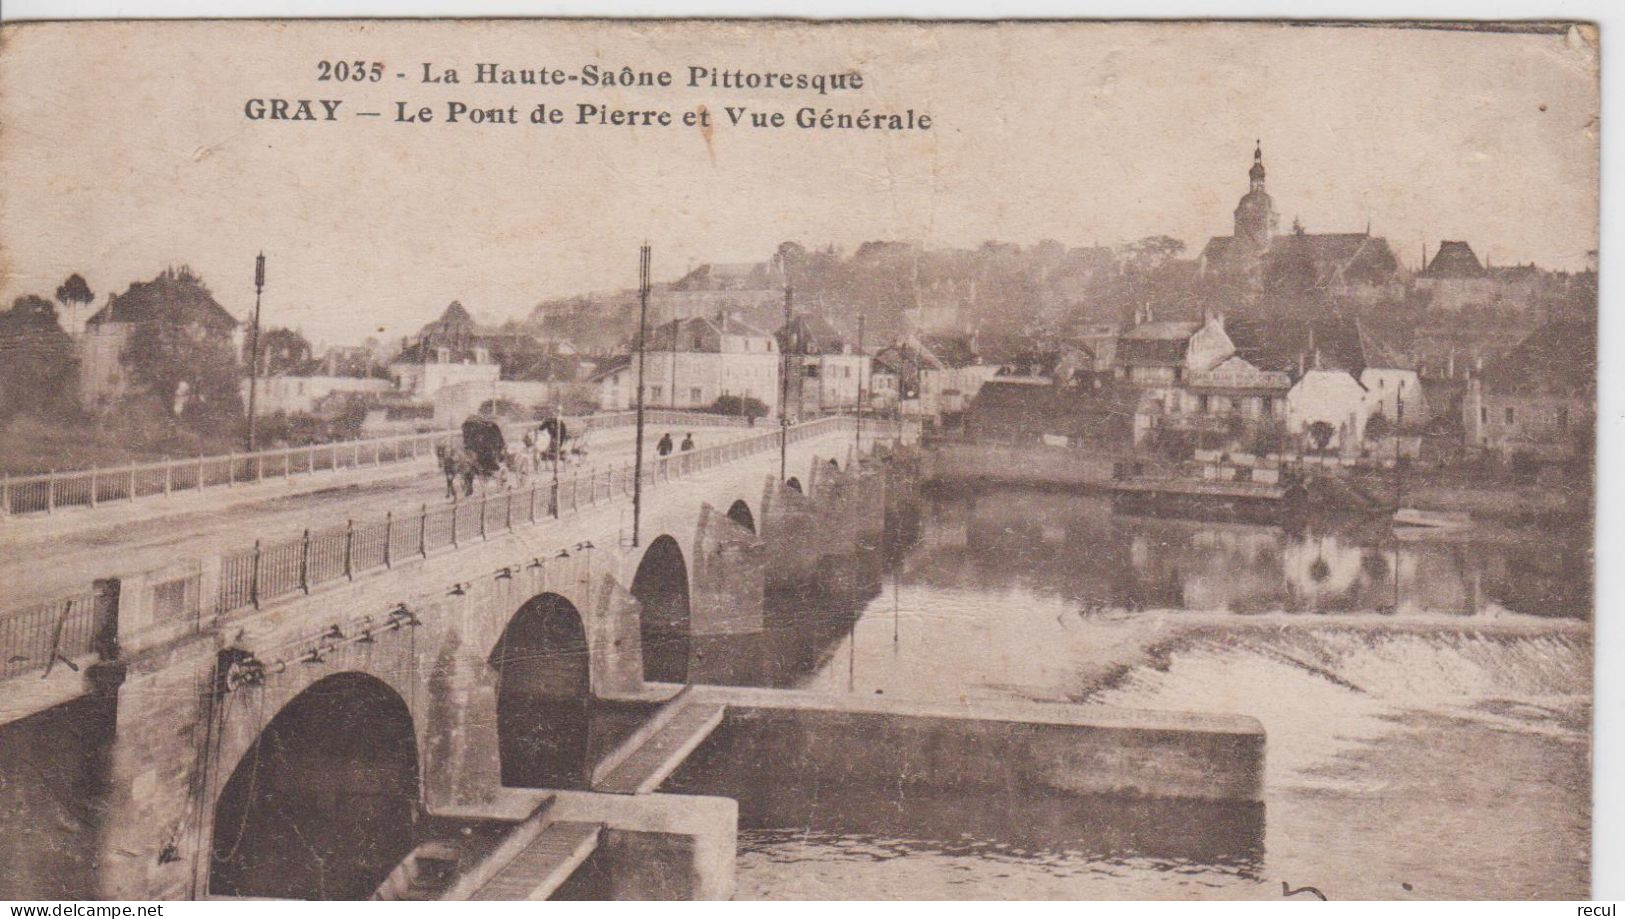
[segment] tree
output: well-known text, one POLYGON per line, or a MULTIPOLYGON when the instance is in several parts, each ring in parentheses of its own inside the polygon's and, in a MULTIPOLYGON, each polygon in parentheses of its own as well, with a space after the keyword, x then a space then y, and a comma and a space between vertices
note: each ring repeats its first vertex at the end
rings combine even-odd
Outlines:
POLYGON ((1372 416, 1366 423, 1364 431, 1365 439, 1373 441, 1384 440, 1394 432, 1394 427, 1383 414, 1378 413, 1372 416))
POLYGON ((1271 416, 1259 420, 1253 427, 1251 446, 1251 452, 1260 456, 1281 452, 1286 436, 1286 424, 1281 418, 1271 416))
MULTIPOLYGON (((307 339, 297 331, 284 328, 272 328, 259 336, 259 358, 262 375, 283 375, 304 373, 309 370, 309 366, 313 360, 313 348, 307 339)), ((242 361, 246 364, 251 360, 251 344, 247 336, 244 341, 242 361)))
POLYGON ((709 409, 712 413, 727 415, 741 415, 751 418, 758 418, 765 417, 768 413, 768 407, 761 401, 751 397, 744 397, 729 395, 719 396, 709 409))
POLYGON ((77 363, 72 340, 58 323, 56 310, 50 301, 36 295, 18 297, 11 309, 0 313, 0 421, 8 421, 17 414, 27 413, 42 417, 60 416, 73 411, 77 404, 77 363))
POLYGON ((1166 235, 1156 235, 1143 238, 1123 246, 1123 253, 1128 260, 1141 267, 1154 268, 1171 259, 1179 256, 1185 249, 1185 245, 1182 241, 1166 235))
POLYGON ((183 420, 195 428, 225 431, 243 416, 239 383, 242 375, 232 337, 237 323, 213 298, 203 281, 186 266, 164 270, 152 282, 139 282, 109 300, 107 310, 112 321, 130 324, 131 331, 119 358, 131 393, 136 399, 147 399, 164 418, 183 420))
POLYGON ((1324 453, 1332 437, 1336 432, 1332 425, 1325 421, 1315 421, 1309 425, 1308 433, 1317 453, 1324 453))
POLYGON ((154 397, 161 410, 170 417, 211 427, 233 422, 243 415, 243 407, 239 384, 241 372, 229 339, 202 333, 194 326, 158 321, 138 323, 123 352, 122 361, 136 386, 154 397))
POLYGON ((72 305, 86 305, 94 302, 94 295, 81 275, 74 273, 55 289, 55 299, 65 307, 72 305))

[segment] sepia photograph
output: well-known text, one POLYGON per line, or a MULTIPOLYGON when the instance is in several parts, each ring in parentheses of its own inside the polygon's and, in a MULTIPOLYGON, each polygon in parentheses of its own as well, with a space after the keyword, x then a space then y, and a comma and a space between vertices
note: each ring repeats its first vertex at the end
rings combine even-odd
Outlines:
POLYGON ((1601 868, 1593 863, 1601 91, 1601 28, 1573 21, 832 21, 753 19, 450 18, 26 21, 0 23, 0 830, 0 900, 78 902, 661 900, 1589 900, 1601 868))

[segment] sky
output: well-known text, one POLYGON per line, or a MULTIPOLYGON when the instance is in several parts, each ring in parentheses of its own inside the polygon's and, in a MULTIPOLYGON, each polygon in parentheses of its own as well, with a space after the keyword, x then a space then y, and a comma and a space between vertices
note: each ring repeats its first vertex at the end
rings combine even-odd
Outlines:
POLYGON ((526 315, 539 300, 636 285, 638 245, 651 244, 655 280, 674 280, 699 262, 762 260, 783 240, 848 248, 874 238, 973 248, 985 240, 1113 244, 1165 232, 1198 252, 1209 236, 1227 234, 1259 139, 1283 230, 1297 217, 1311 233, 1373 229, 1411 266, 1442 239, 1464 239, 1495 262, 1579 269, 1597 246, 1598 98, 1595 45, 1582 36, 1240 23, 861 24, 370 21, 344 23, 203 22, 7 25, 0 56, 0 302, 51 292, 72 271, 86 277, 99 301, 171 265, 190 264, 235 316, 252 310, 254 254, 268 257, 263 319, 333 345, 410 334, 456 298, 485 323, 526 315), (450 101, 477 107, 599 105, 713 113, 712 129, 445 124, 450 101), (900 133, 731 127, 721 123, 725 105, 787 114, 802 108, 930 113, 932 129, 900 133), (483 86, 470 82, 478 61, 512 67, 669 69, 675 87, 483 86), (834 93, 687 88, 687 67, 864 75, 862 91, 834 93), (248 99, 341 99, 337 122, 248 120, 248 99), (317 79, 320 61, 381 61, 381 81, 341 84, 317 79), (461 85, 420 83, 423 63, 459 70, 461 85), (396 103, 435 111, 434 123, 396 123, 396 103))

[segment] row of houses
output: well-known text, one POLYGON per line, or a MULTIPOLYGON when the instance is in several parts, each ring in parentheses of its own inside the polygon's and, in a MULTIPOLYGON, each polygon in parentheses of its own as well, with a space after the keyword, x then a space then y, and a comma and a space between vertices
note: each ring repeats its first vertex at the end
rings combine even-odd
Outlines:
MULTIPOLYGON (((1062 340, 988 342, 971 335, 909 333, 876 349, 865 348, 831 316, 801 314, 771 333, 726 310, 670 320, 649 330, 642 361, 645 405, 680 410, 712 410, 731 397, 734 409, 799 417, 864 409, 922 420, 930 426, 966 426, 985 436, 1100 439, 1135 448, 1251 447, 1268 440, 1291 447, 1352 453, 1366 449, 1373 420, 1381 418, 1378 435, 1421 432, 1439 416, 1467 448, 1506 455, 1566 456, 1582 450, 1594 422, 1596 343, 1591 323, 1550 320, 1495 361, 1474 363, 1467 381, 1421 377, 1415 364, 1367 332, 1358 319, 1332 315, 1308 320, 1230 321, 1215 311, 1193 321, 1158 320, 1146 307, 1127 328, 1092 326, 1062 340)), ((368 353, 300 361, 301 370, 260 379, 259 411, 324 415, 364 408, 368 433, 453 424, 475 412, 533 413, 561 406, 571 411, 630 408, 636 401, 636 340, 609 358, 580 355, 565 342, 543 343, 521 328, 484 326, 455 301, 396 350, 382 369, 368 353)), ((116 296, 90 319, 79 341, 82 397, 88 407, 115 405, 129 386, 120 360, 133 328, 162 319, 207 336, 240 339, 241 327, 192 276, 167 271, 116 296)))
POLYGON ((1589 323, 1547 322, 1502 359, 1482 367, 1465 383, 1425 380, 1410 361, 1370 334, 1357 319, 1331 316, 1309 321, 1231 322, 1214 312, 1197 321, 1161 321, 1143 311, 1116 339, 1110 361, 1091 360, 1091 349, 1079 342, 1051 349, 1043 357, 1004 362, 982 387, 965 423, 970 436, 1000 440, 1039 440, 1115 450, 1160 449, 1187 455, 1201 449, 1244 453, 1299 452, 1397 456, 1416 449, 1425 433, 1456 443, 1470 452, 1558 461, 1585 454, 1594 420, 1595 336, 1589 323))

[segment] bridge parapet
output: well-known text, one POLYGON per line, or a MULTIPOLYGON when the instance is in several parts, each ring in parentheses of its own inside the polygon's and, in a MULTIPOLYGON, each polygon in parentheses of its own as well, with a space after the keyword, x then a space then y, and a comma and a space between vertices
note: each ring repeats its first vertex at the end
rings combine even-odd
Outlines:
MULTIPOLYGON (((44 514, 71 507, 93 508, 179 493, 407 462, 433 454, 436 447, 455 442, 461 433, 454 429, 255 451, 18 476, 0 476, 0 517, 11 515, 44 514)), ((749 420, 739 416, 683 412, 645 412, 648 423, 713 427, 751 427, 749 420)), ((588 431, 624 427, 635 422, 636 412, 614 412, 585 416, 571 422, 588 431)), ((517 437, 524 424, 505 425, 509 437, 517 437)))
MULTIPOLYGON (((389 568, 401 560, 415 556, 423 557, 550 519, 559 519, 608 502, 632 496, 636 483, 635 463, 629 462, 582 475, 578 472, 554 482, 537 481, 526 489, 482 494, 479 498, 434 508, 422 504, 417 512, 308 530, 300 537, 240 549, 221 556, 217 610, 223 614, 311 591, 315 586, 389 568)), ((795 444, 849 427, 849 418, 832 417, 664 458, 645 463, 641 476, 645 490, 688 478, 731 462, 779 448, 781 436, 795 444)))

